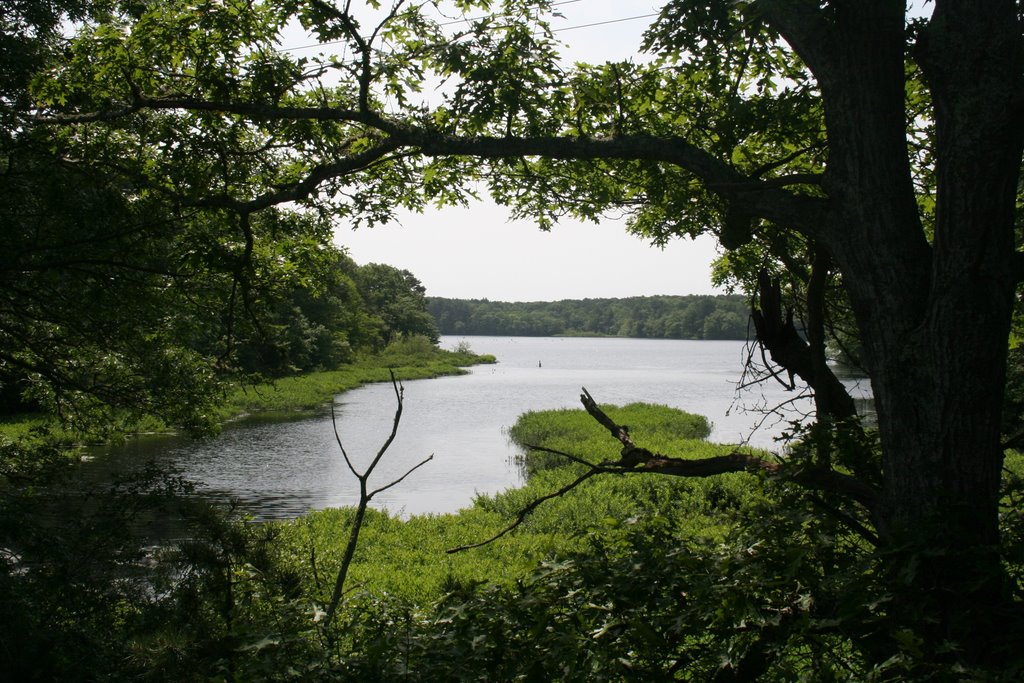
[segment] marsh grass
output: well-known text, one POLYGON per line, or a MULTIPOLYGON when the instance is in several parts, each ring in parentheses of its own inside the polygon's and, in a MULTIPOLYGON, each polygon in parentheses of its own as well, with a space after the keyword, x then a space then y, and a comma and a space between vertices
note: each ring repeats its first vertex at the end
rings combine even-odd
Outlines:
POLYGON ((0 416, 0 436, 12 440, 21 440, 30 438, 42 431, 47 427, 48 422, 44 415, 32 414, 17 414, 13 415, 0 416))
MULTIPOLYGON (((352 589, 425 607, 448 593, 486 584, 510 586, 530 575, 541 563, 584 550, 594 536, 634 518, 662 516, 677 520, 676 533, 703 542, 721 542, 731 530, 736 510, 761 497, 761 483, 756 476, 742 473, 692 480, 646 474, 601 475, 562 496, 540 505, 515 531, 488 545, 452 554, 446 550, 487 540, 511 524, 528 503, 569 483, 583 467, 560 457, 526 452, 522 457, 530 474, 525 486, 495 494, 478 496, 472 505, 456 514, 417 516, 404 520, 379 510, 367 517, 350 575, 352 589), (543 467, 533 461, 543 458, 543 467)), ((301 519, 282 524, 282 559, 293 566, 305 568, 307 588, 322 596, 324 579, 337 567, 352 514, 350 508, 314 512, 301 519)), ((633 404, 620 408, 606 406, 612 418, 629 424, 639 444, 679 457, 705 457, 727 453, 730 448, 705 442, 710 427, 704 418, 659 405, 633 404)), ((510 430, 511 439, 521 446, 526 443, 562 450, 593 462, 618 458, 617 442, 583 410, 557 410, 526 413, 510 430)))
POLYGON ((222 412, 223 419, 255 412, 307 412, 321 408, 339 393, 356 388, 367 383, 391 381, 391 372, 400 381, 464 374, 466 366, 497 362, 493 355, 477 355, 468 350, 448 351, 436 348, 424 339, 414 337, 394 342, 378 354, 360 358, 357 362, 335 370, 314 372, 258 384, 237 386, 227 396, 222 412))
MULTIPOLYGON (((497 362, 493 355, 477 355, 467 348, 456 351, 446 351, 433 346, 428 340, 413 337, 396 341, 377 354, 362 356, 354 363, 332 370, 314 372, 255 383, 235 383, 227 387, 222 404, 216 411, 215 422, 220 423, 256 412, 296 417, 323 408, 336 394, 373 382, 388 382, 392 370, 398 380, 422 379, 466 373, 466 366, 497 362)), ((17 441, 44 434, 81 442, 97 441, 97 435, 69 433, 63 430, 58 420, 41 414, 19 414, 0 417, 0 438, 17 441)), ((117 425, 101 437, 105 442, 128 434, 170 432, 175 430, 174 425, 168 425, 157 416, 147 416, 130 424, 117 425)))
MULTIPOLYGON (((557 455, 529 450, 529 446, 534 445, 569 453, 593 463, 619 459, 620 444, 587 413, 579 409, 563 409, 559 410, 533 411, 523 414, 509 430, 509 437, 525 451, 519 459, 528 477, 546 469, 566 467, 568 460, 557 455)), ((712 430, 706 417, 687 413, 664 405, 641 403, 633 403, 622 407, 601 406, 617 424, 628 426, 633 439, 650 450, 682 457, 703 457, 705 449, 701 446, 712 430)))

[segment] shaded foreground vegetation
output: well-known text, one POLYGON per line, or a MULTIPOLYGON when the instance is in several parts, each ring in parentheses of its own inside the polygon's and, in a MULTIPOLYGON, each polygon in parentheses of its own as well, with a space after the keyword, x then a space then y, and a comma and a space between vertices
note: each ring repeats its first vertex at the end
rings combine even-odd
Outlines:
MULTIPOLYGON (((6 507, 38 508, 27 518, 41 527, 19 530, 20 547, 8 555, 2 585, 6 619, 0 645, 5 669, 27 680, 136 676, 144 680, 237 678, 390 680, 400 674, 423 680, 501 676, 513 662, 492 662, 499 640, 480 648, 481 631, 461 634, 442 625, 454 616, 459 629, 494 628, 473 616, 493 594, 510 601, 545 561, 565 562, 573 552, 586 550, 602 527, 619 528, 614 519, 669 513, 693 535, 711 541, 723 539, 735 501, 748 497, 742 474, 728 481, 695 485, 654 478, 605 479, 539 509, 516 533, 495 544, 457 555, 445 555, 446 548, 487 538, 509 523, 526 501, 572 478, 571 468, 527 455, 522 464, 531 474, 527 488, 481 498, 462 514, 398 519, 383 512, 370 511, 338 621, 325 633, 317 627, 352 510, 327 510, 287 524, 245 524, 187 499, 188 484, 153 473, 95 495, 89 514, 74 518, 41 514, 41 508, 61 503, 31 495, 4 497, 6 507), (191 524, 192 539, 147 555, 133 518, 182 513, 191 524), (704 511, 682 522, 682 509, 704 511), (457 616, 465 604, 469 623, 457 616)), ((559 445, 575 439, 599 458, 614 458, 614 445, 572 410, 563 414, 530 414, 515 427, 513 438, 559 445)), ((723 451, 701 440, 709 430, 703 418, 692 418, 659 438, 665 446, 700 453, 723 451)), ((677 410, 636 405, 623 411, 637 425, 678 417, 677 410)), ((519 631, 510 614, 496 616, 508 629, 519 631)), ((514 657, 527 643, 500 656, 514 657)))
POLYGON ((441 333, 453 335, 547 336, 565 335, 684 339, 748 339, 749 298, 737 295, 708 296, 703 294, 682 296, 657 296, 572 300, 552 302, 504 302, 426 297, 427 309, 436 321, 441 333))
MULTIPOLYGON (((324 510, 287 523, 251 524, 188 498, 189 484, 153 472, 94 495, 80 518, 46 514, 64 503, 42 496, 5 496, 6 508, 36 506, 32 528, 18 530, 21 547, 5 550, 0 595, 5 617, 0 634, 0 666, 20 680, 205 680, 512 681, 896 680, 925 672, 941 679, 954 672, 928 660, 908 622, 889 614, 890 597, 877 572, 878 552, 828 502, 763 474, 737 473, 704 479, 683 479, 637 473, 597 477, 538 508, 513 532, 488 545, 452 554, 445 550, 490 538, 513 523, 530 501, 566 486, 587 467, 548 451, 565 451, 591 463, 618 459, 618 444, 581 409, 525 413, 509 433, 526 450, 520 462, 528 478, 525 487, 482 497, 460 513, 402 518, 370 509, 337 617, 328 629, 323 626, 324 609, 352 517, 352 509, 324 510), (157 550, 143 546, 137 521, 179 513, 190 523, 190 538, 157 550)), ((707 443, 707 421, 664 406, 636 404, 603 408, 648 448, 690 459, 726 454, 731 448, 707 443)), ((1004 518, 1007 568, 1018 578, 1024 566, 1024 522, 1010 510, 1004 518)), ((956 670, 963 680, 1015 680, 1021 668, 956 670)), ((1007 475, 1007 502, 1024 492, 1019 475, 1007 475)))

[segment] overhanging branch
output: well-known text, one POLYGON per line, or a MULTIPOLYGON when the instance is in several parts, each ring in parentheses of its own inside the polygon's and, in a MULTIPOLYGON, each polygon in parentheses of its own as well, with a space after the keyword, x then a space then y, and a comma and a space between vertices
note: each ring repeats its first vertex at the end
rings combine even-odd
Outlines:
MULTIPOLYGON (((840 381, 823 362, 816 363, 813 348, 801 336, 794 325, 792 309, 784 312, 780 283, 770 278, 763 270, 758 277, 758 305, 751 310, 758 343, 768 350, 772 360, 787 371, 791 377, 798 376, 816 392, 819 408, 825 407, 831 416, 837 419, 848 419, 856 416, 855 403, 840 381)), ((821 286, 809 287, 820 299, 824 295, 821 286)), ((812 308, 824 306, 822 300, 809 302, 812 308)), ((817 275, 822 276, 826 272, 819 268, 817 275)))
POLYGON ((460 546, 446 550, 446 553, 451 554, 487 545, 505 536, 523 523, 530 513, 546 501, 562 496, 592 477, 604 471, 602 468, 596 467, 582 474, 572 482, 553 492, 540 497, 531 502, 519 512, 515 521, 491 537, 481 542, 460 546))
POLYGON ((794 194, 785 188, 791 184, 817 184, 821 178, 810 174, 764 179, 740 173, 735 167, 680 137, 642 134, 593 137, 561 135, 523 137, 480 135, 463 136, 446 133, 417 121, 392 119, 372 110, 366 102, 356 108, 285 106, 269 103, 214 101, 179 94, 151 96, 135 92, 132 101, 109 111, 39 116, 34 119, 38 124, 71 125, 114 120, 144 110, 175 110, 213 112, 238 116, 253 121, 331 121, 364 127, 370 135, 377 130, 378 141, 372 149, 317 166, 285 191, 267 194, 248 202, 227 197, 202 199, 202 205, 236 209, 243 205, 251 211, 309 196, 322 182, 354 173, 390 153, 421 154, 428 157, 461 156, 492 160, 529 157, 540 157, 569 161, 646 161, 674 165, 696 176, 713 192, 742 193, 743 213, 790 226, 806 235, 814 235, 825 222, 823 199, 794 194))

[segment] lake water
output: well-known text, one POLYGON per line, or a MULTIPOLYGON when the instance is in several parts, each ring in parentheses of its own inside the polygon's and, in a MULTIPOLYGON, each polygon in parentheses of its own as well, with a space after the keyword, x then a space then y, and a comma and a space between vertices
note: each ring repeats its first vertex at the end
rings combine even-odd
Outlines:
MULTIPOLYGON (((477 493, 494 493, 523 483, 505 432, 524 411, 579 406, 580 387, 585 386, 598 402, 619 405, 640 401, 660 403, 707 416, 715 424, 710 440, 778 449, 775 439, 790 420, 810 408, 810 399, 797 400, 774 380, 738 391, 748 347, 743 342, 573 338, 444 337, 441 345, 450 348, 465 340, 475 352, 494 354, 499 363, 472 367, 468 375, 404 382, 404 409, 398 435, 370 480, 371 489, 385 485, 431 454, 434 458, 398 485, 376 496, 373 505, 404 515, 453 512, 470 504, 477 493), (761 409, 791 400, 786 417, 765 416, 761 409)), ((133 439, 125 446, 98 455, 88 467, 100 478, 104 471, 122 471, 154 460, 201 484, 206 495, 238 499, 257 519, 287 519, 320 508, 355 504, 359 487, 340 454, 329 413, 316 417, 287 422, 250 420, 229 426, 215 439, 195 441, 169 436, 133 439)), ((336 397, 337 428, 344 447, 360 470, 374 457, 391 430, 397 400, 390 384, 367 385, 336 397)), ((862 396, 867 392, 854 378, 847 381, 862 396)))

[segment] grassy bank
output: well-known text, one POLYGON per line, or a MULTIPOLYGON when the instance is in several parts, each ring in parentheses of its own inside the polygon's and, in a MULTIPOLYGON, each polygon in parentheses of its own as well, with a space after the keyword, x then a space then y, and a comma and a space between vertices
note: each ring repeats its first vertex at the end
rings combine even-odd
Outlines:
POLYGON ((420 337, 393 343, 381 353, 364 357, 353 363, 334 370, 309 373, 300 376, 280 378, 272 382, 253 386, 238 386, 229 394, 222 410, 222 419, 226 419, 258 411, 289 413, 316 410, 327 404, 334 395, 367 383, 390 381, 391 371, 399 381, 463 374, 467 366, 497 362, 493 355, 478 355, 466 349, 447 351, 431 346, 420 337))
MULTIPOLYGON (((366 383, 390 381, 392 371, 398 380, 423 379, 464 373, 467 366, 497 362, 493 355, 478 355, 467 349, 448 351, 432 346, 425 338, 411 338, 393 343, 380 353, 361 357, 352 363, 334 370, 313 372, 252 385, 234 385, 230 387, 215 417, 218 422, 225 422, 240 416, 257 412, 299 414, 319 409, 328 404, 333 396, 366 383)), ((63 432, 57 419, 38 414, 18 414, 0 417, 0 438, 24 442, 34 440, 37 435, 45 433, 62 441, 96 440, 94 435, 70 434, 63 432)), ((113 438, 123 434, 173 431, 175 427, 167 425, 154 416, 132 425, 127 425, 113 431, 113 438)))

